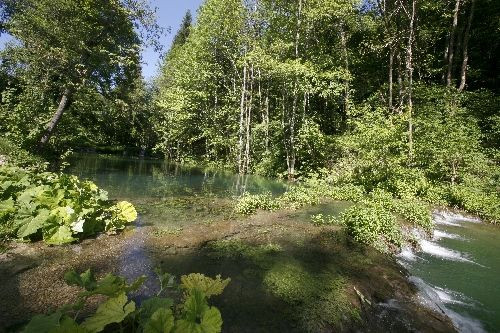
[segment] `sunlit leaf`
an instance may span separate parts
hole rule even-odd
[[[43,210],[40,210],[37,216],[31,219],[25,224],[20,227],[17,234],[19,238],[24,238],[36,233],[37,232],[47,224],[47,221],[50,215],[50,211],[46,209],[41,209]]]
[[[149,319],[144,327],[144,333],[170,333],[174,326],[174,317],[171,309],[164,308],[160,308],[154,312],[150,319]]]
[[[127,316],[135,310],[135,303],[132,301],[128,302],[128,299],[124,292],[116,297],[108,299],[107,301],[99,306],[95,314],[84,321],[82,324],[83,327],[92,332],[101,332],[108,325],[112,323],[119,323],[123,321]]]

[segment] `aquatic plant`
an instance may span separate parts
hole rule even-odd
[[[320,213],[321,214],[312,215],[311,218],[311,223],[316,226],[323,226],[340,224],[340,222],[335,216],[331,215],[324,215]]]
[[[78,296],[77,302],[63,307],[52,314],[34,316],[24,329],[22,333],[55,333],[68,332],[89,333],[105,331],[110,332],[120,332],[129,331],[149,333],[196,333],[200,332],[213,333],[221,332],[222,326],[222,318],[218,308],[209,305],[208,300],[211,296],[220,295],[231,279],[222,279],[218,275],[215,280],[200,274],[190,274],[181,277],[181,284],[176,286],[174,277],[157,269],[158,278],[160,279],[161,288],[157,295],[142,302],[140,306],[130,299],[128,294],[139,289],[146,279],[143,275],[131,284],[127,284],[124,278],[110,274],[97,281],[91,271],[87,271],[80,274],[74,271],[64,274],[67,284],[77,286],[84,289]],[[82,320],[77,320],[79,312],[83,309],[89,298],[95,295],[100,295],[108,298],[100,304],[94,314]],[[162,297],[162,292],[167,288],[184,291],[177,305],[173,298]]]
[[[236,213],[244,215],[250,215],[254,213],[259,209],[264,210],[268,210],[272,211],[280,208],[280,204],[273,197],[271,193],[267,193],[258,195],[252,195],[246,192],[238,199],[235,209]]]
[[[124,229],[127,223],[133,222],[137,217],[137,212],[132,204],[124,201],[113,204],[108,198],[107,192],[99,188],[93,183],[89,181],[82,181],[75,176],[45,172],[40,173],[13,166],[0,166],[0,238],[17,238],[23,241],[34,241],[42,239],[48,244],[59,245],[72,242],[95,234],[102,231],[113,232]]]
[[[312,273],[298,261],[294,259],[286,259],[277,262],[264,276],[263,284],[268,292],[292,306],[292,318],[297,321],[305,332],[314,332],[329,331],[333,328],[340,328],[344,320],[348,321],[360,319],[359,310],[349,301],[347,290],[347,280],[327,267],[327,272],[316,274]]]

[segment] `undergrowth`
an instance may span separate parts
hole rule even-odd
[[[105,331],[110,332],[178,333],[216,333],[221,332],[223,322],[220,311],[215,307],[209,305],[208,300],[213,296],[220,295],[229,283],[231,279],[223,279],[219,276],[213,279],[200,274],[191,274],[182,276],[179,284],[175,282],[175,277],[157,270],[158,277],[160,282],[160,289],[156,296],[145,300],[138,306],[129,297],[129,293],[137,290],[145,281],[146,277],[141,277],[129,285],[124,278],[110,274],[98,281],[89,269],[80,275],[74,271],[68,272],[65,276],[66,284],[78,286],[83,289],[78,295],[78,299],[76,303],[64,306],[55,312],[47,315],[38,315],[32,318],[24,329],[22,333],[59,333],[66,332],[89,333]],[[90,316],[82,319],[77,315],[85,306],[90,298],[96,295],[106,298],[98,307],[96,312]],[[161,296],[168,289],[178,296],[171,298]]]

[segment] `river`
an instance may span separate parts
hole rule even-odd
[[[120,273],[131,278],[143,274],[151,275],[153,264],[143,247],[144,236],[141,225],[151,225],[170,234],[178,233],[193,224],[209,224],[228,217],[231,213],[229,200],[244,192],[280,194],[287,190],[287,185],[281,182],[256,176],[243,177],[219,170],[207,170],[193,167],[189,168],[154,160],[83,155],[75,162],[70,172],[80,177],[92,180],[109,192],[111,198],[128,200],[134,203],[138,209],[140,216],[134,241],[123,256]],[[500,332],[500,230],[496,227],[484,224],[474,218],[468,218],[458,214],[442,211],[433,213],[436,226],[433,239],[420,239],[421,251],[415,253],[406,249],[398,256],[398,260],[411,274],[411,281],[419,287],[421,300],[426,305],[447,314],[452,320],[457,329],[462,332]],[[311,210],[297,213],[296,218],[305,221],[314,212],[321,212],[338,214],[343,208],[323,206]],[[181,262],[173,260],[171,264],[183,267]],[[198,269],[207,269],[201,265]]]

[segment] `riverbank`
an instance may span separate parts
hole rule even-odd
[[[145,224],[116,236],[103,235],[78,244],[61,247],[49,247],[42,244],[12,244],[12,248],[0,256],[2,285],[0,291],[0,304],[4,311],[0,320],[5,328],[28,319],[34,314],[41,313],[75,300],[76,290],[63,282],[63,273],[71,269],[82,270],[91,268],[100,276],[108,272],[126,274],[129,279],[141,274],[151,275],[151,267],[161,266],[164,270],[178,275],[193,272],[231,277],[232,281],[223,295],[213,302],[222,311],[225,332],[288,331],[301,332],[305,329],[316,332],[361,330],[375,332],[409,330],[413,329],[425,332],[450,332],[454,330],[451,321],[443,315],[422,306],[419,302],[416,289],[407,279],[407,273],[394,259],[370,249],[358,247],[350,243],[339,227],[317,227],[301,221],[301,217],[314,211],[286,211],[261,212],[249,218],[227,220],[209,224],[193,224],[176,233],[159,234],[157,226]],[[153,283],[145,285],[141,294],[152,293],[156,287]]]

